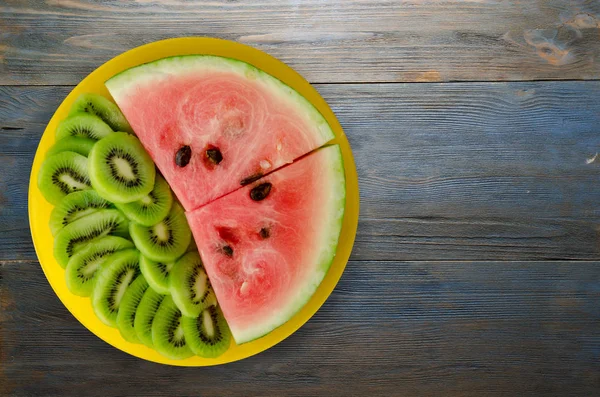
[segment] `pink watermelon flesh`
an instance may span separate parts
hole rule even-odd
[[[334,257],[342,224],[345,202],[345,184],[343,163],[339,147],[335,145],[323,148],[249,185],[192,212],[186,214],[216,296],[237,343],[244,343],[264,335],[288,321],[312,296],[324,277]],[[254,201],[252,192],[265,192],[266,182],[271,184],[269,193],[263,200]]]
[[[306,100],[296,92],[278,80],[248,64],[231,59],[211,56],[185,56],[164,59],[130,69],[110,79],[105,84],[142,143],[186,210],[193,210],[240,187],[242,183],[272,171],[321,146],[334,137],[330,127],[320,113]],[[188,164],[182,167],[176,164],[177,152],[188,145],[192,152]],[[221,162],[215,150],[220,152]]]

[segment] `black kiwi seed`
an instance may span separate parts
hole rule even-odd
[[[218,165],[223,159],[223,158],[222,154],[218,148],[214,147],[206,150],[206,155],[209,161],[215,165]]]
[[[102,234],[110,234],[117,230],[119,226],[118,222],[111,220],[106,222],[99,228],[93,229],[87,234],[72,239],[67,243],[66,251],[69,257],[73,255],[78,244],[92,240],[98,237]]]
[[[129,188],[137,186],[143,182],[138,177],[132,180],[124,178],[119,172],[116,166],[113,161],[114,158],[120,158],[124,160],[128,163],[131,168],[132,173],[137,176],[139,175],[138,164],[135,158],[129,153],[125,151],[120,148],[114,148],[108,152],[105,158],[106,163],[109,165],[111,172],[112,177]]]
[[[269,194],[271,190],[272,186],[272,184],[268,182],[259,185],[253,188],[250,192],[250,198],[255,201],[260,201],[265,199]]]
[[[91,263],[99,259],[110,255],[116,252],[118,248],[114,248],[110,249],[106,249],[95,252],[89,256],[84,258],[84,259],[78,269],[84,269]],[[78,271],[76,275],[78,279],[79,279],[83,282],[87,282],[92,278],[96,276],[96,272],[87,275],[82,272]]]
[[[118,291],[127,275],[130,270],[129,268],[125,268],[115,277],[116,283],[111,287],[108,299],[109,307],[111,311],[117,311],[119,306],[115,299],[118,293]],[[134,279],[140,274],[139,269],[135,271],[133,279]]]
[[[260,229],[259,234],[261,238],[265,239],[269,237],[270,237],[270,230],[268,228],[264,228],[264,227]]]
[[[240,183],[243,187],[244,186],[253,182],[259,179],[263,176],[263,174],[259,172],[241,180]]]
[[[207,336],[204,332],[200,332],[198,336],[204,343],[211,346],[216,344],[220,342],[223,337],[221,328],[217,326],[215,330],[216,335],[211,338],[207,337]],[[213,324],[218,324],[218,315],[216,307],[210,306],[207,310],[209,311],[211,319]],[[201,314],[196,320],[198,329],[203,329],[203,317]]]
[[[190,146],[184,145],[177,151],[175,161],[178,167],[185,167],[189,162],[191,158],[192,152]]]
[[[180,312],[176,314],[173,314],[172,318],[172,322],[171,322],[167,331],[169,343],[178,348],[184,347],[186,344],[185,338],[181,338],[176,335],[180,322],[182,316]]]
[[[60,167],[53,173],[51,178],[53,183],[63,192],[67,194],[71,193],[79,189],[74,189],[68,184],[62,181],[60,178],[63,175],[68,175],[72,178],[78,183],[83,184],[90,185],[89,179],[85,176],[68,167]]]
[[[226,245],[221,248],[221,249],[224,254],[229,257],[232,257],[233,255],[233,249],[228,245]]]

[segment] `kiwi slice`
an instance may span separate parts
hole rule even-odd
[[[134,343],[141,343],[134,328],[134,324],[137,308],[145,292],[149,286],[143,275],[140,274],[130,285],[123,296],[117,315],[117,327],[125,340]]]
[[[96,141],[92,139],[76,136],[70,136],[62,139],[56,142],[46,153],[46,157],[59,153],[63,152],[68,151],[74,152],[87,157],[92,148]]]
[[[185,316],[196,318],[207,306],[216,305],[216,299],[201,259],[197,252],[189,252],[177,260],[170,273],[169,278],[169,290],[173,299],[177,306]]]
[[[71,193],[64,197],[56,207],[51,211],[49,225],[53,236],[64,227],[78,219],[102,209],[108,209],[113,205],[102,198],[93,190],[84,190]]]
[[[92,292],[99,270],[111,255],[118,251],[134,247],[133,243],[123,238],[115,236],[107,236],[97,240],[92,244],[87,245],[69,259],[65,272],[67,288],[74,294],[80,296],[90,296]]]
[[[92,93],[85,93],[78,97],[73,104],[70,113],[73,114],[83,112],[97,116],[112,128],[112,130],[117,131],[132,132],[131,127],[117,106],[112,102],[106,98],[104,96]]]
[[[87,158],[75,152],[65,151],[48,157],[42,164],[38,177],[38,188],[47,201],[56,206],[66,195],[75,191],[90,189],[91,185],[88,173]]]
[[[125,294],[127,290],[140,273],[139,270],[139,252],[135,249],[128,249],[114,253],[101,269],[97,276],[96,284],[93,291],[91,300],[94,311],[101,321],[110,326],[117,327],[117,315]]]
[[[61,140],[68,137],[81,137],[91,139],[96,141],[114,132],[111,128],[99,118],[93,115],[82,113],[78,114],[74,114],[61,122],[57,128],[55,135],[57,140]]]
[[[136,334],[141,342],[145,345],[151,348],[154,348],[152,337],[152,324],[157,311],[165,296],[155,291],[150,286],[145,292],[137,308],[134,320],[134,327]]]
[[[153,161],[143,147],[140,141],[136,137],[123,132],[115,132],[102,139],[95,144],[89,155],[89,169],[90,179],[94,188],[104,198],[115,203],[127,203],[143,199],[153,190],[155,181],[155,167]]]
[[[69,224],[57,233],[54,242],[54,255],[57,261],[63,268],[67,266],[69,259],[86,245],[91,242],[111,234],[126,237],[128,228],[128,220],[121,212],[115,209],[103,209],[79,219]]]
[[[174,261],[168,262],[160,262],[154,261],[142,255],[140,259],[140,269],[151,287],[156,291],[162,294],[169,294],[169,276],[171,268],[174,266]]]
[[[199,316],[194,318],[185,316],[182,319],[183,328],[186,342],[193,353],[199,356],[207,358],[212,358],[217,357],[227,351],[231,343],[231,333],[229,328],[220,309],[215,306],[210,306],[201,312]]]
[[[167,357],[173,359],[184,359],[193,355],[186,341],[183,329],[182,320],[183,315],[170,296],[166,296],[162,302],[155,316],[152,326],[152,338],[154,347],[158,352]]]
[[[173,261],[183,254],[189,245],[191,238],[191,232],[183,209],[179,203],[174,202],[167,216],[161,221],[152,226],[144,226],[131,221],[130,226],[130,234],[134,242],[143,255],[154,261],[165,262]]]
[[[151,226],[161,221],[169,212],[173,200],[170,187],[161,175],[156,174],[154,188],[150,193],[141,199],[130,203],[120,204],[115,205],[131,220],[145,226]]]

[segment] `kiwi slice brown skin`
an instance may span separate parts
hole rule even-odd
[[[101,95],[93,93],[83,93],[74,101],[69,114],[85,113],[97,116],[110,126],[113,131],[133,132],[131,127],[118,107],[113,102]]]
[[[117,315],[117,326],[123,338],[129,342],[134,343],[141,343],[134,328],[134,324],[137,308],[145,292],[149,287],[149,286],[143,275],[140,274],[130,285],[123,296]]]
[[[80,296],[90,296],[93,290],[97,276],[105,262],[116,252],[134,247],[133,243],[121,237],[113,236],[107,236],[92,243],[94,244],[88,244],[82,249],[70,258],[65,270],[65,277],[67,286],[71,293]]]
[[[113,254],[106,262],[99,273],[94,288],[91,300],[94,311],[99,319],[107,325],[117,327],[117,318],[119,309],[127,290],[140,273],[139,268],[139,252],[135,249],[127,249]]]
[[[80,218],[91,214],[99,210],[112,208],[113,204],[102,198],[93,190],[90,189],[71,193],[63,198],[58,205],[54,207],[50,215],[50,220],[49,224],[52,235],[54,236],[64,227]]]
[[[89,175],[92,186],[102,197],[114,203],[128,203],[143,199],[154,189],[156,171],[154,163],[149,155],[145,150],[138,138],[123,132],[115,132],[102,139],[95,144],[89,155]]]
[[[89,175],[87,158],[77,153],[69,151],[65,151],[50,156],[46,158],[41,167],[38,176],[38,187],[45,199],[53,205],[57,205],[67,195],[76,191],[91,189],[91,181]]]
[[[173,201],[173,197],[169,186],[162,176],[156,174],[154,187],[150,193],[140,200],[128,203],[116,204],[117,207],[131,220],[139,224],[146,226],[151,226],[159,222],[165,218],[169,212]]]
[[[97,141],[113,133],[113,130],[99,118],[93,115],[82,113],[76,113],[70,115],[67,119],[63,120],[58,126],[55,134],[57,141],[70,137],[81,137],[91,139]]]
[[[208,306],[216,304],[216,299],[201,259],[197,252],[191,252],[186,254],[176,261],[169,275],[169,291],[175,303],[185,316],[196,318]]]
[[[108,235],[117,235],[123,237],[127,236],[128,221],[124,215],[119,211],[115,209],[105,209],[96,212],[79,219],[69,224],[58,232],[54,240],[54,255],[59,265],[65,268],[68,263],[70,258],[88,244]]]
[[[187,344],[183,328],[182,319],[183,315],[177,307],[170,296],[166,296],[157,311],[152,324],[152,338],[155,349],[164,356],[173,359],[184,359],[193,356],[193,353]]]
[[[196,318],[184,316],[182,322],[186,341],[193,353],[201,357],[210,358],[218,357],[228,350],[231,344],[232,336],[229,328],[220,309],[216,306],[210,306],[206,308]]]
[[[139,340],[145,345],[150,348],[154,348],[152,336],[152,325],[157,311],[166,295],[162,295],[150,288],[148,288],[141,299],[136,311],[134,322],[134,329]]]
[[[132,239],[142,254],[152,260],[159,262],[168,262],[173,261],[180,257],[186,250],[189,245],[191,238],[191,232],[183,209],[179,203],[174,201],[168,215],[160,222],[152,226],[144,226],[131,221],[129,231]]]

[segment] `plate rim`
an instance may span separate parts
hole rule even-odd
[[[39,141],[32,164],[29,181],[28,196],[28,215],[32,239],[37,258],[47,280],[56,295],[69,312],[87,329],[103,341],[124,352],[141,359],[166,365],[196,367],[218,365],[241,360],[265,351],[285,340],[312,318],[333,292],[345,269],[355,240],[358,223],[359,207],[359,193],[357,172],[351,148],[343,129],[332,110],[314,87],[292,68],[274,57],[260,50],[238,42],[210,37],[182,37],[156,41],[133,48],[110,59],[91,72],[76,85],[59,105],[48,122]],[[48,218],[39,219],[39,214],[49,214],[53,206],[44,200],[37,186],[37,175],[46,151],[54,142],[54,127],[66,114],[76,96],[83,92],[90,92],[83,87],[100,83],[102,88],[92,92],[102,91],[103,95],[112,98],[103,84],[106,80],[119,72],[138,65],[166,57],[187,54],[212,55],[226,56],[244,61],[276,77],[300,93],[322,113],[334,131],[335,137],[330,143],[338,143],[342,149],[346,181],[346,205],[340,239],[332,265],[310,300],[290,320],[261,338],[241,345],[233,345],[224,355],[212,360],[196,356],[183,360],[172,360],[143,345],[127,342],[116,329],[106,326],[95,317],[88,298],[77,297],[69,292],[64,281],[64,271],[56,262],[53,255],[53,239],[48,226]],[[78,308],[76,304],[87,300],[87,308]]]

